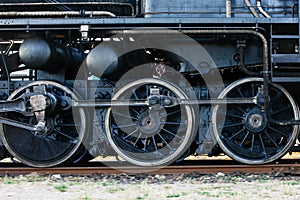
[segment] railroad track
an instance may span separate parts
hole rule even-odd
[[[281,163],[272,164],[264,165],[243,165],[235,163],[231,161],[226,161],[218,161],[202,162],[206,164],[203,164],[197,160],[197,162],[191,161],[182,162],[182,163],[161,168],[141,168],[117,162],[94,162],[87,165],[68,167],[42,168],[33,168],[18,164],[6,163],[0,163],[0,176],[9,175],[24,175],[29,174],[35,172],[44,175],[50,174],[73,175],[81,175],[104,174],[124,174],[122,173],[131,174],[141,173],[158,174],[165,174],[198,173],[208,174],[221,172],[226,173],[283,173],[287,174],[300,175],[300,160],[295,160],[281,161]],[[114,167],[107,167],[112,166]]]

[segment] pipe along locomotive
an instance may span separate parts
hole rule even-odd
[[[0,4],[0,114],[0,159],[9,158],[33,167],[47,167],[85,162],[97,156],[119,156],[130,163],[141,167],[162,166],[181,160],[191,155],[205,155],[212,156],[227,155],[236,161],[247,164],[264,164],[276,161],[286,154],[299,151],[299,84],[300,80],[299,23],[299,0],[219,0],[215,1],[193,0],[95,0],[91,1],[73,0],[3,0]]]

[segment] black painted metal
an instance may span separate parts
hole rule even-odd
[[[269,0],[259,1],[253,0],[245,1],[171,0],[167,1],[155,0],[109,0],[97,1],[67,0],[47,1],[5,0],[0,3],[0,43],[2,58],[1,67],[6,70],[6,78],[2,71],[0,89],[3,107],[11,102],[4,102],[11,91],[29,83],[28,77],[35,77],[34,80],[46,79],[73,84],[74,78],[87,54],[98,44],[116,34],[173,34],[173,30],[177,30],[191,37],[205,48],[214,61],[226,84],[248,76],[263,77],[263,90],[259,97],[259,101],[255,98],[215,99],[219,95],[201,97],[202,93],[197,90],[208,87],[199,79],[200,75],[184,68],[182,73],[191,81],[198,99],[186,100],[170,99],[175,104],[192,105],[196,104],[202,106],[221,104],[259,104],[264,114],[269,121],[280,126],[299,125],[299,121],[291,119],[285,121],[275,120],[268,115],[274,111],[270,109],[269,85],[272,81],[288,83],[294,82],[298,84],[300,80],[299,74],[300,52],[300,15],[299,0],[284,1],[280,0]],[[117,101],[111,101],[113,86],[108,90],[106,86],[88,80],[89,70],[93,76],[106,67],[101,65],[111,56],[116,57],[117,50],[107,47],[99,57],[90,54],[87,64],[90,68],[84,69],[82,75],[86,80],[81,81],[78,93],[87,98],[83,101],[73,101],[73,107],[97,107],[97,115],[103,117],[104,109],[111,106],[151,106],[150,99],[138,102]],[[113,82],[112,76],[124,69],[130,69],[130,63],[124,59],[114,63],[103,77]],[[31,74],[18,77],[23,77],[21,81],[15,76],[7,76],[11,71],[18,71],[19,64],[22,68],[31,69]],[[89,89],[96,87],[102,92],[85,92]],[[286,84],[287,89],[297,91],[293,85]],[[12,119],[8,123],[13,126],[18,126]],[[200,146],[204,141],[195,141]],[[18,45],[8,41],[19,41]],[[1,122],[5,124],[5,118],[1,118]],[[26,128],[24,124],[24,129],[29,129],[30,125]],[[10,43],[9,49],[5,46]],[[174,65],[179,64],[172,60]],[[295,95],[295,100],[300,101]],[[134,28],[146,28],[136,30]],[[135,59],[141,59],[131,55]]]

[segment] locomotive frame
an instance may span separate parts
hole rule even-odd
[[[161,166],[182,159],[189,155],[199,154],[218,155],[223,152],[239,162],[250,164],[262,164],[276,161],[290,151],[300,151],[295,145],[300,125],[297,91],[296,87],[299,82],[300,44],[299,0],[283,3],[279,0],[274,2],[274,7],[266,7],[266,11],[261,7],[266,2],[258,0],[256,6],[249,6],[249,0],[242,4],[236,1],[225,1],[209,4],[192,1],[193,7],[183,0],[158,3],[154,0],[82,2],[78,1],[21,3],[0,3],[1,6],[8,9],[0,12],[1,76],[0,84],[1,140],[1,158],[11,156],[32,167],[49,167],[68,162],[74,163],[100,155],[119,155],[129,162],[139,166]],[[29,11],[19,7],[15,10],[15,5],[32,6],[41,10]],[[27,75],[19,77],[11,73],[23,69],[29,70]],[[79,10],[76,6],[86,8],[90,6],[100,6],[100,10]],[[193,54],[194,50],[202,56],[198,61]],[[43,11],[48,5],[49,12]]]

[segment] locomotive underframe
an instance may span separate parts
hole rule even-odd
[[[192,106],[199,105],[200,113],[208,115],[198,120],[199,126],[197,133],[212,132],[209,126],[212,109],[210,106],[228,104],[254,104],[261,108],[264,114],[256,113],[252,116],[266,117],[266,120],[280,126],[295,126],[300,125],[299,119],[282,120],[270,118],[269,113],[270,107],[270,84],[274,82],[287,82],[287,89],[294,94],[293,86],[300,82],[300,78],[294,73],[298,71],[300,61],[299,56],[300,51],[287,50],[283,53],[276,53],[277,41],[281,46],[282,40],[290,39],[289,43],[299,47],[300,43],[300,25],[298,17],[288,18],[220,18],[188,18],[184,17],[170,18],[133,18],[136,16],[124,18],[55,18],[51,19],[45,18],[36,18],[26,19],[22,18],[0,19],[0,35],[3,40],[19,40],[36,35],[48,35],[64,43],[69,40],[71,44],[89,46],[91,42],[91,36],[100,35],[104,39],[116,34],[133,35],[158,33],[163,34],[173,34],[173,29],[196,39],[204,39],[208,36],[214,38],[230,38],[236,42],[227,49],[234,48],[238,54],[240,49],[246,49],[254,46],[244,46],[243,39],[248,40],[253,37],[260,41],[256,50],[261,54],[259,58],[248,58],[246,64],[240,63],[241,59],[237,59],[238,64],[222,66],[218,65],[216,71],[224,72],[236,69],[237,75],[229,78],[224,75],[224,81],[230,83],[243,77],[253,76],[262,78],[262,88],[253,96],[245,98],[217,98],[222,91],[216,92],[215,96],[205,95],[198,89],[208,90],[204,83],[196,80],[202,73],[187,70],[180,73],[192,80],[192,85],[196,93],[197,99],[185,99],[153,93],[147,99],[129,100],[110,100],[114,93],[113,87],[107,86],[98,86],[99,81],[88,80],[88,75],[83,77],[78,92],[85,100],[73,100],[65,103],[76,108],[96,108],[96,116],[90,116],[95,121],[105,121],[107,114],[104,110],[111,107],[134,106],[144,106],[148,107],[159,106],[170,108],[178,106]],[[30,76],[18,77],[4,76],[0,83],[1,98],[0,105],[0,113],[14,112],[21,113],[26,116],[35,116],[38,120],[33,124],[28,124],[1,116],[0,123],[32,131],[39,135],[46,131],[45,119],[46,103],[44,99],[49,98],[41,89],[36,89],[29,100],[20,98],[11,100],[7,100],[11,92],[32,82],[44,80],[55,80],[72,86],[76,84],[73,79],[68,78],[64,72],[57,74],[49,73],[39,69],[33,69]],[[214,150],[215,138],[205,138],[200,133],[193,143],[190,154],[219,154],[218,150]],[[99,147],[99,144],[110,146],[104,133],[99,134],[97,128],[103,129],[104,124],[92,124],[92,137],[98,134],[90,143],[91,145],[89,151],[99,151],[95,153],[106,156],[111,153],[104,147]],[[97,91],[103,91],[100,98],[94,93],[85,93],[87,87],[97,88]],[[287,34],[276,35],[275,32],[282,32],[277,28],[281,25],[288,26]],[[214,49],[219,40],[215,39],[209,48]],[[4,58],[2,56],[4,68],[8,71]],[[21,78],[26,81],[17,81]],[[182,94],[179,89],[178,95]],[[219,82],[214,85],[218,87]],[[63,35],[63,39],[58,38]],[[299,99],[295,98],[299,104]],[[37,107],[32,107],[37,103]],[[29,110],[28,105],[32,105]]]

